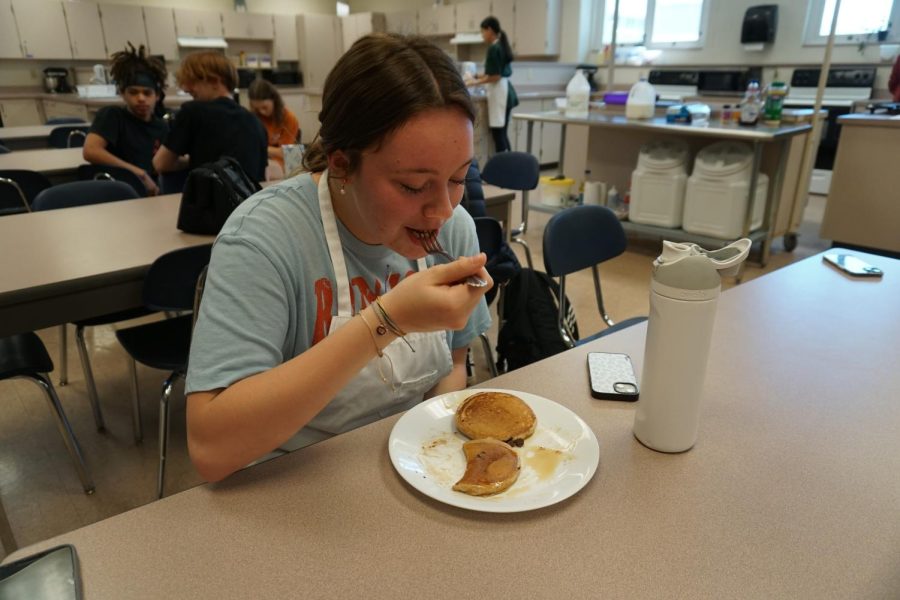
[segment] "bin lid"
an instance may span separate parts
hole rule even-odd
[[[668,170],[684,166],[687,160],[688,150],[686,142],[679,140],[655,140],[642,145],[639,153],[638,164],[643,167],[653,170]]]
[[[752,165],[752,152],[748,144],[732,141],[721,141],[705,147],[698,152],[695,160],[694,169],[708,175],[717,177],[731,175],[749,169]]]

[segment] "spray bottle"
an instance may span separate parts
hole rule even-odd
[[[717,251],[708,251],[696,245],[664,241],[662,254],[654,261],[650,297],[650,310],[641,383],[640,399],[637,403],[633,430],[636,438],[647,447],[663,452],[682,452],[690,449],[696,442],[699,423],[700,405],[722,276],[735,276],[749,252],[752,242],[745,237]]]

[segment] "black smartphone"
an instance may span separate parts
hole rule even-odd
[[[639,390],[632,363],[629,356],[625,354],[613,353],[591,352],[588,356],[588,367],[592,396],[601,399],[627,401],[632,402],[639,399]]]
[[[828,253],[823,256],[823,260],[831,264],[850,275],[860,277],[879,277],[883,276],[883,271],[877,267],[869,264],[857,257],[849,254],[839,253]]]
[[[0,566],[0,597],[4,600],[82,600],[82,592],[76,551],[72,545],[62,545]]]

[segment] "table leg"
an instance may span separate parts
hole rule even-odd
[[[763,225],[767,232],[766,237],[763,239],[760,258],[761,266],[765,267],[770,256],[772,240],[775,234],[776,219],[778,215],[783,186],[790,140],[786,139],[779,144],[779,154],[777,170],[774,176],[768,200],[765,221]]]
[[[559,154],[558,175],[560,178],[565,177],[564,170],[565,149],[566,141],[566,136],[567,124],[562,122],[561,127],[560,145]]]

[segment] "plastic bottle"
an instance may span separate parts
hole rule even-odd
[[[622,198],[614,184],[609,189],[607,196],[607,207],[614,212],[619,219],[622,219],[624,215],[624,206]]]
[[[744,97],[740,105],[740,124],[746,126],[755,126],[758,122],[761,110],[761,102],[759,94],[759,83],[755,80],[751,80]]]
[[[732,119],[732,108],[730,104],[725,104],[722,109],[721,116],[721,121],[725,124],[729,124]]]
[[[683,452],[693,447],[697,438],[701,401],[721,280],[720,275],[735,275],[749,252],[752,242],[745,238],[716,251],[707,251],[694,244],[663,242],[662,254],[654,261],[650,297],[650,309],[641,382],[640,398],[636,406],[633,431],[636,438],[647,447],[662,452]]]
[[[656,96],[655,90],[652,85],[643,78],[642,78],[631,87],[626,104],[626,109],[625,114],[627,119],[649,119],[653,117],[655,112]]]
[[[573,118],[586,118],[588,115],[588,108],[590,93],[591,92],[589,83],[581,70],[576,70],[576,72],[569,82],[566,89],[566,102],[565,116]]]
[[[763,117],[764,124],[771,126],[778,126],[781,121],[784,100],[787,93],[787,86],[784,82],[778,81],[774,81],[769,85],[768,90],[763,108]]]

